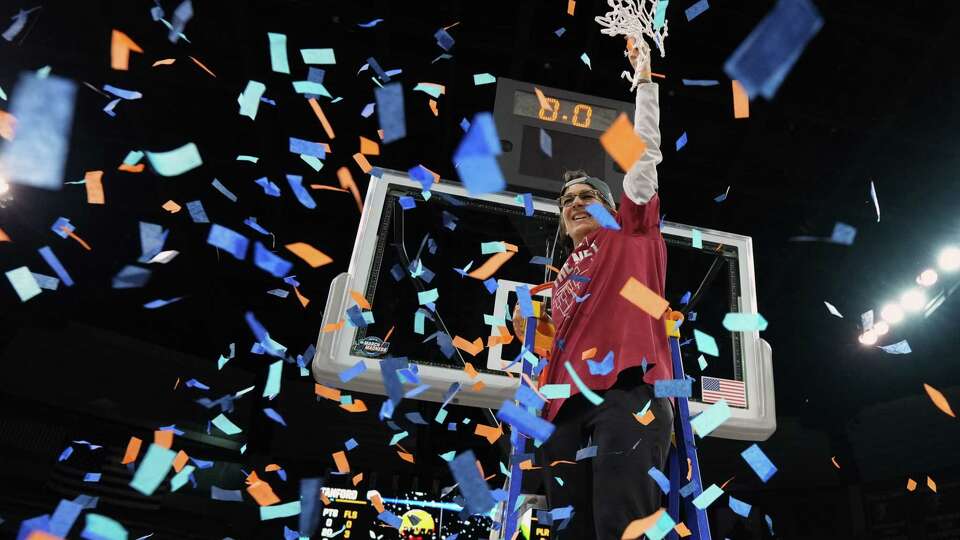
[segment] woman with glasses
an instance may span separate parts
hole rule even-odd
[[[661,507],[661,491],[649,472],[664,471],[672,433],[673,411],[669,399],[654,397],[654,380],[674,378],[663,315],[655,319],[626,300],[619,292],[632,277],[663,298],[664,294],[667,250],[659,228],[659,203],[656,165],[661,162],[658,87],[647,79],[637,89],[634,129],[646,144],[646,151],[623,177],[623,193],[618,207],[607,184],[581,170],[568,172],[558,200],[561,212],[560,232],[569,254],[554,282],[551,309],[555,334],[549,362],[540,378],[542,384],[569,384],[571,396],[566,399],[551,399],[545,407],[544,417],[556,425],[555,433],[540,447],[537,463],[544,468],[547,496],[551,509],[573,506],[573,516],[561,531],[557,520],[553,525],[555,539],[619,539],[630,521],[651,515]],[[602,227],[587,208],[595,204],[614,216],[620,230]],[[596,406],[579,392],[568,370],[572,368],[584,385],[602,398],[602,403]],[[596,457],[576,461],[577,451],[595,445]],[[518,336],[523,336],[523,320],[515,310],[514,323]],[[602,362],[609,353],[613,354],[612,367],[604,368]],[[631,62],[636,63],[636,52],[630,55]],[[587,359],[597,362],[592,370]],[[649,63],[643,72],[650,73]]]

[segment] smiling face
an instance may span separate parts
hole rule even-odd
[[[565,232],[572,239],[574,247],[578,245],[589,233],[599,228],[599,223],[586,211],[586,206],[593,203],[603,203],[598,192],[588,184],[582,183],[571,186],[564,192],[564,196],[578,195],[569,206],[561,208],[561,214]]]

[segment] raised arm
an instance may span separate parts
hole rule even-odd
[[[659,126],[659,94],[657,85],[649,81],[650,68],[648,64],[642,72],[647,73],[648,78],[639,84],[636,91],[636,97],[634,127],[635,133],[646,143],[646,151],[624,176],[623,184],[625,193],[635,204],[645,204],[651,199],[658,189],[658,180],[656,167],[662,160],[662,154],[660,149],[661,137]],[[636,57],[632,53],[631,60]],[[646,57],[650,57],[649,52]]]

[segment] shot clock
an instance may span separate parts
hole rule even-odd
[[[535,94],[517,90],[514,94],[514,103],[513,112],[517,115],[575,127],[596,130],[602,132],[609,128],[615,120],[619,112],[618,110],[576,101],[572,101],[548,96],[545,101],[549,108],[542,107]]]
[[[534,90],[534,84],[500,77],[497,81],[497,90],[494,115],[503,150],[498,160],[510,190],[520,192],[533,192],[553,198],[557,195],[562,184],[563,173],[568,170],[582,169],[607,181],[618,199],[622,191],[622,177],[624,173],[606,153],[598,140],[622,112],[633,118],[634,103],[619,101],[536,85],[545,95],[544,105],[539,101]],[[547,155],[541,147],[541,129],[550,141],[553,155]]]

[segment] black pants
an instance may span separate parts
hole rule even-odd
[[[626,526],[632,521],[652,514],[662,506],[660,488],[648,474],[649,468],[665,469],[673,427],[673,409],[668,398],[654,398],[653,386],[641,382],[626,382],[631,378],[621,376],[616,385],[603,393],[604,402],[596,407],[579,394],[567,400],[554,420],[556,428],[549,440],[540,447],[538,464],[544,467],[547,498],[551,509],[574,505],[574,516],[563,530],[557,531],[558,521],[552,526],[554,539],[576,539],[619,540]],[[598,447],[596,457],[582,460],[574,465],[560,464],[550,468],[550,463],[559,460],[575,461],[576,451],[592,444]],[[642,409],[649,399],[655,420],[645,427],[631,415]]]

